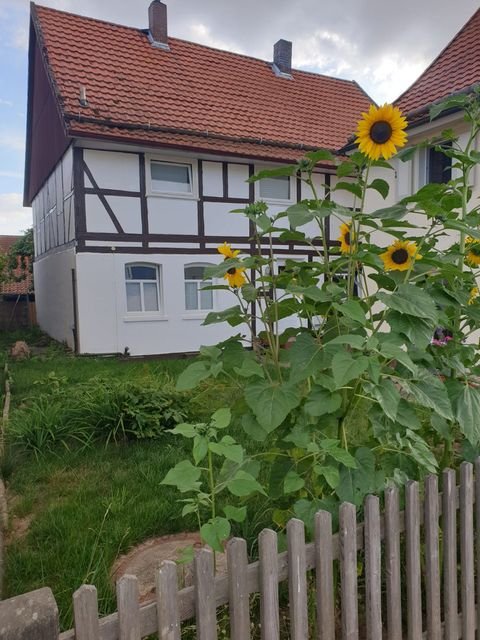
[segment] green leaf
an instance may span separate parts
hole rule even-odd
[[[457,397],[456,406],[456,417],[460,426],[463,435],[468,439],[471,444],[476,445],[480,442],[480,391],[478,388],[465,385],[462,393]]]
[[[378,298],[388,307],[398,312],[419,318],[429,319],[433,323],[438,323],[438,312],[434,300],[423,290],[419,287],[409,284],[400,284],[396,292],[389,294],[381,292],[377,294]]]
[[[170,433],[175,434],[181,435],[188,438],[194,438],[197,434],[197,425],[182,423],[175,426],[175,428],[170,430]]]
[[[194,466],[187,460],[183,460],[177,464],[174,468],[170,470],[160,484],[175,486],[180,492],[195,491],[199,489],[200,485],[198,481],[201,475],[201,470]]]
[[[332,489],[336,489],[340,481],[340,474],[338,469],[334,467],[330,466],[315,465],[314,470],[317,475],[323,476],[328,484]]]
[[[348,161],[344,161],[339,165],[338,165],[336,173],[338,177],[348,177],[354,175],[356,171],[356,167],[355,163]]]
[[[245,398],[248,405],[254,414],[263,429],[269,433],[278,427],[284,421],[287,416],[300,402],[300,396],[298,390],[286,385],[272,384],[267,381],[259,381],[249,385],[245,391]]]
[[[340,473],[340,483],[336,489],[336,493],[340,500],[344,502],[350,502],[360,507],[366,495],[376,492],[379,488],[380,480],[375,471],[375,457],[372,451],[366,448],[359,448],[355,454],[355,458],[357,465],[357,469],[342,469]]]
[[[379,178],[375,178],[368,186],[368,188],[376,190],[385,200],[389,193],[389,186],[388,182]]]
[[[226,518],[218,517],[218,516],[210,520],[202,526],[200,532],[202,540],[210,546],[216,552],[224,552],[223,543],[229,537],[231,529],[230,523]]]
[[[288,165],[272,169],[267,169],[260,171],[256,174],[248,179],[247,182],[255,182],[267,178],[286,176],[290,176],[294,175],[297,171],[297,165]]]
[[[292,493],[301,489],[305,486],[304,480],[300,477],[296,471],[290,470],[286,475],[284,481],[284,493],[287,494]]]
[[[247,507],[235,507],[228,505],[223,508],[223,510],[228,520],[232,520],[235,522],[240,523],[244,522],[247,514]]]
[[[211,423],[214,427],[218,429],[222,429],[226,428],[230,425],[231,419],[231,410],[228,408],[221,408],[214,412],[211,418]]]
[[[408,381],[403,379],[399,379],[399,384],[405,389],[412,394],[419,405],[430,408],[443,417],[450,420],[454,418],[451,405],[445,385],[437,378],[431,376],[428,380],[415,382]]]
[[[247,411],[242,417],[242,427],[246,434],[250,437],[257,442],[264,442],[268,436],[268,432],[262,427],[251,413]]]
[[[414,147],[410,147],[403,149],[397,153],[397,158],[401,160],[402,162],[406,162],[412,160],[415,155],[417,148],[416,146],[412,146]]]
[[[362,336],[354,334],[345,334],[336,337],[326,343],[329,346],[337,344],[345,344],[349,346],[353,349],[359,350],[363,350],[365,343],[365,338]]]
[[[333,162],[335,161],[335,157],[333,153],[326,149],[317,149],[319,150],[308,152],[304,155],[308,159],[315,165],[320,162],[324,161]]]
[[[263,488],[252,475],[242,470],[239,470],[232,479],[227,482],[227,488],[232,494],[238,497],[245,497],[257,492],[266,495],[266,494]]]
[[[208,440],[206,437],[199,435],[195,435],[194,441],[193,452],[192,450],[194,460],[197,465],[204,459],[207,454],[208,450]]]
[[[234,370],[236,374],[244,378],[257,377],[265,378],[265,374],[263,369],[261,365],[252,358],[245,357],[242,363],[241,367],[235,367]]]
[[[256,300],[257,296],[257,291],[255,287],[255,286],[250,283],[245,283],[241,288],[241,294],[243,299],[247,302],[253,302]]]
[[[318,342],[309,333],[301,333],[296,339],[287,356],[290,363],[290,382],[297,382],[307,378],[326,367],[325,356],[322,349],[322,345]]]
[[[446,110],[453,109],[461,109],[468,105],[468,97],[466,93],[461,95],[453,96],[431,106],[430,109],[430,120],[433,120]]]
[[[352,183],[343,181],[339,181],[335,186],[334,191],[340,190],[344,190],[349,192],[356,196],[357,198],[362,199],[362,189],[360,185],[356,183]]]
[[[388,342],[386,342],[381,345],[380,350],[381,354],[386,357],[393,360],[397,360],[399,362],[415,375],[417,374],[418,367],[413,362],[406,352],[400,347]]]
[[[308,397],[304,407],[306,413],[313,417],[319,417],[323,415],[336,412],[341,407],[342,401],[342,396],[338,393],[331,393],[320,387],[314,386]]]
[[[332,362],[332,371],[334,380],[337,387],[338,388],[342,387],[352,380],[361,376],[366,370],[368,368],[369,362],[368,358],[364,356],[355,359],[351,354],[345,351],[339,351],[334,356]]]
[[[213,324],[219,323],[226,322],[232,327],[237,326],[241,324],[245,321],[242,311],[239,305],[238,305],[219,311],[214,311],[209,313],[203,322],[201,326],[207,326]]]
[[[364,326],[366,323],[366,319],[365,312],[361,304],[356,300],[348,300],[340,304],[338,303],[333,303],[333,307],[337,309],[341,314],[346,316],[352,320]]]
[[[409,212],[406,206],[402,204],[398,204],[390,207],[379,209],[368,215],[373,219],[392,220],[400,220]]]
[[[390,379],[386,378],[383,378],[378,385],[372,387],[371,392],[380,405],[384,412],[390,420],[395,421],[397,416],[397,413],[401,397],[397,389]]]
[[[207,378],[212,374],[209,365],[206,363],[201,361],[197,361],[188,366],[179,376],[176,385],[176,390],[183,391],[192,389],[198,385],[203,380]]]
[[[288,218],[290,225],[294,230],[310,222],[314,219],[314,215],[310,210],[307,204],[301,203],[288,207],[287,212]]]
[[[208,445],[210,450],[217,455],[222,456],[236,463],[241,464],[243,460],[244,451],[242,446],[234,443],[233,439],[227,436],[217,443],[212,442]]]

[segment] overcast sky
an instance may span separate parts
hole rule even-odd
[[[167,0],[169,15],[169,31],[171,35],[271,60],[273,43],[280,38],[292,40],[295,67],[356,80],[378,102],[391,101],[409,86],[478,8],[478,0],[404,0],[400,2],[388,0],[202,0]],[[27,66],[29,4],[27,0],[0,0],[0,234],[19,233],[31,224],[31,210],[22,208]],[[42,0],[41,4],[141,28],[147,27],[148,0]]]

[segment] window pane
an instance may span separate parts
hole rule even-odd
[[[159,308],[158,303],[158,289],[156,283],[144,283],[143,286],[144,299],[144,303],[145,311],[158,311]]]
[[[433,148],[429,148],[429,183],[447,183],[451,178],[451,159],[441,152]]]
[[[157,280],[157,268],[153,266],[141,265],[126,265],[126,280]]]
[[[152,162],[151,167],[152,188],[158,191],[191,193],[190,169],[190,165],[184,165],[164,164]]]
[[[186,310],[198,310],[198,285],[194,282],[185,282],[185,302]]]
[[[260,181],[260,197],[270,199],[290,200],[290,178],[287,176],[278,176],[276,177],[265,178]]]
[[[200,305],[202,310],[208,310],[213,309],[213,291],[208,290],[206,291],[200,291]],[[203,284],[207,285],[211,285],[211,281]]]
[[[203,280],[204,275],[205,271],[205,266],[190,266],[185,268],[185,280]]]
[[[129,312],[142,311],[141,303],[140,284],[136,283],[126,283],[127,301],[127,311]]]

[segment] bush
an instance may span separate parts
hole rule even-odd
[[[9,425],[8,435],[10,443],[24,448],[40,455],[60,447],[70,448],[74,446],[86,447],[97,441],[107,442],[134,439],[156,438],[186,419],[189,414],[189,398],[186,394],[176,391],[169,380],[121,381],[94,378],[88,382],[70,387],[63,379],[59,384],[49,385],[48,391],[30,400],[20,409],[13,413]]]

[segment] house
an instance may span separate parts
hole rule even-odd
[[[165,3],[153,0],[148,8],[148,28],[139,30],[31,4],[25,203],[33,207],[35,250],[34,267],[38,322],[46,332],[82,353],[184,354],[238,332],[222,325],[201,326],[206,313],[233,305],[229,292],[201,290],[205,266],[221,261],[216,249],[225,239],[246,252],[251,248],[248,220],[230,211],[262,198],[275,213],[310,195],[301,181],[285,176],[250,184],[245,181],[259,170],[295,161],[307,151],[324,147],[336,152],[344,147],[354,131],[360,114],[372,101],[356,83],[291,68],[292,43],[281,39],[274,45],[273,61],[265,61],[170,37]],[[480,15],[478,11],[420,78],[396,101],[411,119],[409,134],[414,143],[441,131],[446,125],[456,127],[460,136],[464,135],[461,114],[453,109],[432,125],[428,120],[429,104],[480,81],[480,52],[474,44],[479,32]],[[374,191],[368,195],[367,208],[388,206],[430,180],[449,177],[434,150],[422,149],[409,163],[396,162],[396,177],[375,170],[392,183],[386,203]],[[275,253],[281,259],[317,259],[307,247],[275,240]],[[337,182],[333,166],[320,163],[314,175],[320,196]],[[330,242],[338,237],[338,221],[327,221]],[[353,205],[347,194],[333,196],[347,207]]]
[[[16,266],[12,267],[10,263],[12,250],[23,236],[11,235],[0,235],[0,254],[7,259],[6,271],[0,279],[0,330],[7,330],[22,327],[31,327],[35,322],[35,315],[33,287],[30,258],[17,255]]]
[[[291,69],[292,44],[282,39],[274,45],[273,63],[169,37],[166,4],[153,0],[148,11],[148,29],[140,30],[33,5],[31,11],[25,204],[33,207],[35,250],[34,268],[38,322],[47,333],[84,353],[174,354],[197,351],[199,347],[228,337],[233,332],[221,325],[200,326],[209,310],[233,306],[231,294],[223,291],[200,292],[205,265],[220,262],[216,247],[225,240],[248,252],[250,232],[246,218],[229,212],[261,198],[276,212],[310,195],[296,178],[276,178],[249,185],[245,180],[260,169],[295,161],[307,151],[323,147],[337,151],[354,131],[359,114],[372,102],[357,83]],[[275,240],[277,256],[307,259],[312,251]],[[319,166],[316,175],[319,192],[336,181],[332,166]],[[329,237],[337,238],[337,229],[332,227]]]

